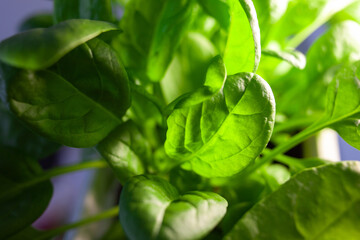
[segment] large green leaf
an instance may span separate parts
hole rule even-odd
[[[180,195],[174,187],[166,181],[156,176],[138,176],[130,179],[123,188],[120,199],[120,221],[129,239],[199,239],[203,237],[215,227],[224,215],[226,211],[227,201],[215,193],[195,191]]]
[[[334,123],[330,126],[335,129],[345,141],[354,147],[360,150],[360,79],[360,61],[350,66],[345,67],[337,73],[329,88],[327,96],[327,105],[326,114],[323,120],[329,123]]]
[[[146,165],[150,157],[150,149],[149,145],[146,140],[139,131],[133,122],[127,122],[119,126],[117,129],[116,129],[97,146],[97,148],[101,154],[107,161],[112,168],[120,182],[125,183],[127,179],[133,176],[139,175],[144,173]]]
[[[12,79],[8,89],[9,100],[12,110],[24,121],[37,131],[59,143],[75,147],[89,147],[96,144],[109,134],[115,127],[121,123],[121,118],[130,104],[129,89],[127,75],[116,55],[111,48],[100,40],[95,39],[87,45],[83,45],[66,56],[59,64],[59,71],[63,77],[53,72],[45,70],[35,72],[22,70]]]
[[[70,19],[80,19],[78,18],[87,19],[107,21],[113,21],[112,11],[111,4],[111,0],[54,0],[54,17],[56,22],[64,21]]]
[[[5,239],[25,228],[31,225],[43,212],[46,208],[52,196],[52,186],[49,180],[34,184],[27,187],[25,185],[42,172],[41,168],[37,161],[29,158],[18,153],[13,149],[7,148],[0,146],[1,159],[0,164],[0,230],[0,238]],[[17,188],[19,188],[15,191],[11,191]],[[18,186],[24,186],[21,188]]]
[[[167,138],[165,144],[165,150],[170,157],[181,161],[187,162],[182,165],[187,169],[192,169],[197,173],[206,177],[229,176],[239,172],[255,159],[261,152],[268,142],[271,135],[274,123],[275,109],[275,104],[271,90],[267,83],[257,75],[250,73],[239,73],[239,74],[228,76],[223,87],[219,89],[210,98],[200,98],[197,102],[195,97],[190,95],[193,105],[188,105],[184,104],[172,112],[167,121],[168,125]],[[186,97],[181,102],[186,102]]]
[[[260,61],[261,52],[260,35],[260,31],[257,19],[255,8],[251,0],[228,0],[231,18],[230,25],[228,31],[228,37],[223,54],[224,61],[229,75],[232,75],[241,72],[256,72]]]
[[[358,239],[360,236],[360,230],[358,226],[360,211],[360,162],[342,162],[317,168],[306,170],[296,175],[272,194],[257,204],[249,211],[245,215],[235,226],[225,239],[309,239]]]
[[[133,0],[128,3],[125,8],[125,12],[120,24],[121,29],[124,31],[114,43],[115,48],[117,48],[126,66],[136,73],[136,75],[147,78],[153,81],[160,81],[169,65],[174,53],[190,23],[194,0],[183,0],[179,1],[165,0]]]
[[[38,28],[21,33],[4,40],[0,44],[0,60],[12,66],[21,68],[34,70],[43,69],[49,67],[58,61],[62,57],[73,49],[80,45],[104,32],[118,29],[114,25],[106,22],[75,19],[66,21],[45,29]]]

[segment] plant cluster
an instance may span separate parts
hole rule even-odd
[[[120,220],[103,235],[102,239],[326,239],[360,239],[360,164],[355,161],[332,163],[322,159],[288,156],[287,152],[324,128],[332,128],[353,147],[360,148],[360,2],[354,0],[114,0],[54,0],[54,15],[37,15],[26,20],[21,27],[21,32],[0,43],[1,118],[0,123],[0,239],[49,239],[69,229],[118,215]],[[36,230],[30,226],[45,210],[52,196],[51,177],[83,169],[109,167],[122,185],[119,206],[79,222],[48,231]],[[81,148],[94,148],[103,159],[43,171],[38,161],[55,152],[60,145]],[[307,51],[302,44],[318,28],[325,29]],[[120,18],[115,15],[115,9],[125,10]]]

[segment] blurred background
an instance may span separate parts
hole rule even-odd
[[[52,179],[54,187],[54,193],[49,207],[40,219],[34,223],[35,227],[41,229],[49,229],[67,223],[79,220],[85,216],[94,214],[117,204],[118,199],[114,198],[114,192],[119,191],[119,186],[113,179],[113,174],[107,174],[108,169],[103,170],[90,170],[69,174]],[[51,13],[52,9],[52,1],[48,0],[0,0],[0,41],[18,32],[22,22],[26,18],[32,15],[40,13]],[[360,152],[343,141],[335,132],[326,130],[319,135],[316,139],[311,139],[310,144],[315,141],[319,143],[319,151],[328,154],[321,157],[333,160],[360,160]],[[96,152],[91,149],[77,149],[65,147],[61,147],[59,151],[54,155],[49,157],[41,162],[44,168],[77,163],[83,160],[95,159],[99,158]],[[98,228],[92,231],[90,225],[86,231],[80,229],[79,232],[70,231],[60,238],[63,239],[86,239],[91,235],[92,237],[104,234],[98,232]],[[309,46],[318,36],[326,31],[326,26],[322,26],[306,41],[300,45],[298,49],[303,52],[306,52]],[[100,182],[106,189],[96,189],[96,182]],[[112,223],[108,221],[102,224],[107,226]]]

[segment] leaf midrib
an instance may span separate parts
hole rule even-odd
[[[120,124],[121,122],[122,124],[122,120],[115,115],[115,114],[110,111],[104,106],[97,102],[87,95],[77,88],[67,80],[61,76],[53,72],[47,70],[43,70],[44,72],[56,75],[58,78],[62,80],[62,82],[63,82],[72,88],[80,95],[85,99],[89,101],[94,105],[99,108],[104,112],[111,116],[114,120]]]

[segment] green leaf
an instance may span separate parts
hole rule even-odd
[[[211,97],[206,99],[200,99],[196,104],[190,105],[186,105],[173,111],[167,121],[168,125],[167,138],[165,144],[165,150],[170,157],[184,162],[183,166],[187,169],[191,169],[202,176],[211,177],[229,176],[240,172],[258,156],[264,148],[268,142],[273,129],[275,113],[275,105],[272,92],[267,83],[260,77],[251,73],[239,73],[239,74],[228,76],[224,85],[218,92]]]
[[[101,154],[107,161],[115,173],[115,174],[121,183],[125,183],[130,177],[142,174],[145,172],[145,166],[150,157],[150,147],[146,140],[139,131],[133,122],[126,122],[117,128],[97,146],[97,148]]]
[[[53,72],[45,70],[35,72],[22,70],[12,79],[8,89],[9,101],[12,109],[17,116],[38,132],[57,142],[74,147],[92,147],[104,138],[117,126],[121,123],[121,118],[130,104],[127,74],[118,60],[115,52],[108,45],[97,39],[75,50],[63,59],[59,64],[59,70],[63,77]],[[77,58],[81,56],[81,60]]]
[[[282,16],[283,16],[287,9],[289,0],[253,0],[254,5],[257,13],[260,30],[261,32],[260,37],[261,35],[261,40],[263,44],[266,42],[268,34],[272,31],[272,26],[277,23]]]
[[[223,239],[240,239],[244,240],[249,239],[356,239],[360,237],[360,231],[358,227],[358,222],[360,211],[360,192],[359,188],[360,180],[360,162],[341,162],[334,164],[328,165],[303,171],[295,176],[276,191],[260,202],[247,212],[243,218],[239,221],[228,235]]]
[[[227,75],[225,66],[223,61],[220,56],[215,56],[212,60],[207,70],[205,78],[204,86],[201,87],[191,92],[182,95],[169,104],[166,111],[172,111],[173,109],[180,108],[190,107],[198,104],[211,97],[217,93],[221,90]]]
[[[221,186],[219,194],[226,198],[229,204],[228,210],[221,224],[221,228],[225,234],[230,231],[239,219],[242,216],[257,202],[277,189],[290,178],[290,174],[287,168],[278,164],[272,164],[272,165],[261,168],[246,178],[241,174],[222,180],[226,181]]]
[[[332,163],[329,161],[318,158],[296,158],[284,155],[277,155],[275,159],[280,162],[287,165],[290,169],[292,175],[293,175],[305,169],[316,167],[327,164]],[[271,151],[266,150],[265,152],[265,149],[263,153],[271,153]]]
[[[42,159],[48,156],[56,151],[59,147],[59,145],[46,139],[35,133],[31,131],[27,128],[0,102],[0,145],[15,148],[21,152],[25,155],[30,156],[38,160]]]
[[[20,25],[19,29],[20,31],[24,31],[36,28],[47,28],[52,26],[53,24],[53,18],[51,14],[45,13],[41,13],[43,14],[39,14],[31,16],[24,20]]]
[[[262,52],[263,55],[265,55],[273,57],[278,58],[287,62],[293,66],[299,69],[304,69],[306,65],[306,57],[300,52],[295,50],[287,51],[277,51],[273,50],[263,49]]]
[[[207,69],[212,59],[216,54],[216,50],[213,43],[201,34],[196,32],[188,32],[185,36],[176,52],[172,61],[169,66],[161,83],[162,88],[165,89],[164,94],[166,101],[170,102],[181,95],[195,90],[203,85]]]
[[[26,183],[30,181],[42,172],[40,165],[34,160],[20,154],[16,151],[12,149],[0,146],[1,157],[0,166],[0,219],[0,238],[5,239],[30,226],[43,212],[46,208],[52,196],[52,186],[50,181],[45,181],[14,191],[12,191],[10,195],[7,190],[15,188],[18,185]]]
[[[344,140],[354,147],[360,150],[360,100],[360,61],[350,66],[345,67],[338,72],[335,77],[328,90],[327,97],[327,106],[326,113],[323,120],[329,123],[329,125],[337,131]]]
[[[226,30],[229,29],[231,16],[230,15],[230,8],[226,0],[199,0],[199,3],[206,12],[211,16],[216,19],[222,28]]]
[[[106,21],[110,22],[114,20],[112,13],[111,0],[54,0],[54,18],[57,23],[63,21],[71,19],[88,19]]]
[[[358,0],[346,0],[342,1],[334,0],[319,0],[315,1],[301,0],[292,0],[294,1],[289,1],[287,9],[285,13],[277,23],[272,26],[267,39],[277,41],[282,48],[290,47],[291,48],[295,48],[316,30],[330,19],[338,12],[342,10]]]
[[[80,18],[79,7],[80,9],[80,0],[54,0],[54,19],[56,23],[58,23],[62,21],[72,19],[76,19]]]
[[[166,181],[156,176],[138,176],[130,179],[123,188],[120,199],[120,221],[129,239],[198,239],[203,237],[215,227],[224,215],[226,211],[227,201],[215,193],[195,191],[180,195],[174,187]]]
[[[198,190],[205,191],[211,191],[211,188],[209,180],[204,178],[192,171],[188,171],[184,169],[180,166],[177,166],[170,171],[169,178],[170,183],[178,189],[180,193],[185,193],[185,192]]]
[[[120,26],[124,33],[119,36],[114,42],[115,47],[120,54],[126,66],[136,73],[138,76],[147,78],[153,81],[160,81],[172,59],[173,55],[190,23],[194,0],[173,1],[165,0],[132,0],[126,5],[124,15],[121,21]]]
[[[251,0],[228,0],[229,2],[231,19],[228,31],[228,37],[223,54],[224,61],[229,75],[232,75],[241,72],[256,72],[260,61],[261,52],[260,35],[260,31],[257,20],[255,8]]]
[[[307,74],[309,82],[313,82],[320,78],[329,68],[336,65],[349,63],[360,60],[360,37],[357,33],[360,29],[360,25],[352,21],[345,21],[331,26],[330,30],[318,39],[311,47],[307,55],[307,60],[308,64],[305,70]]]
[[[294,69],[284,76],[278,82],[279,88],[270,83],[273,88],[274,92],[279,92],[280,97],[276,96],[278,100],[277,112],[284,112],[289,115],[306,116],[318,114],[322,114],[326,105],[326,91],[335,74],[342,65],[351,63],[360,59],[360,37],[357,33],[360,29],[360,25],[352,21],[345,21],[331,26],[328,32],[323,35],[311,46],[307,55],[307,64],[304,71],[297,71]],[[302,101],[298,101],[301,97]]]
[[[12,66],[20,68],[35,70],[44,69],[52,65],[69,52],[78,46],[97,36],[101,33],[117,29],[115,25],[105,22],[75,19],[66,21],[45,29],[35,29],[20,33],[5,40],[0,43],[0,60]]]

